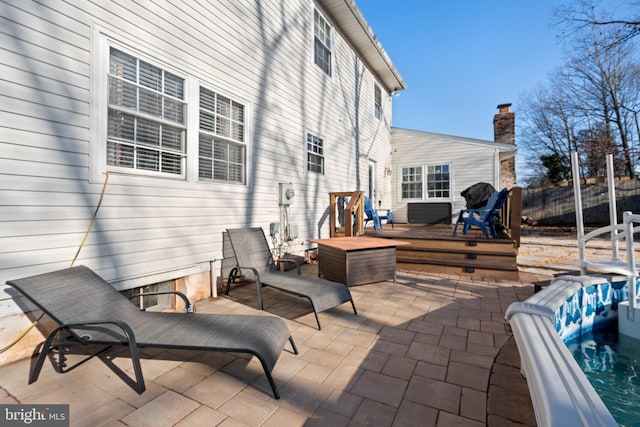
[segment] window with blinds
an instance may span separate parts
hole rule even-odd
[[[110,48],[108,84],[107,164],[111,166],[174,175],[185,176],[186,140],[186,120],[185,83],[184,79],[161,68],[114,48]]]
[[[317,9],[314,12],[314,61],[326,74],[331,75],[332,59],[332,29],[328,22],[324,18]]]
[[[323,139],[310,133],[307,133],[306,144],[307,142],[307,170],[314,173],[324,174],[324,143]]]
[[[199,114],[199,178],[203,180],[220,181],[231,183],[245,184],[245,108],[243,104],[201,86],[199,94],[200,107]]]

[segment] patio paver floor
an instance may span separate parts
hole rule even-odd
[[[30,386],[26,383],[32,360],[23,360],[0,367],[0,403],[70,403],[71,426],[132,425],[177,426],[196,425],[299,426],[305,425],[442,426],[534,426],[535,421],[526,382],[519,373],[519,356],[503,314],[510,303],[526,299],[533,294],[533,282],[551,279],[549,271],[536,266],[524,271],[520,281],[482,280],[460,276],[399,271],[397,283],[386,282],[350,287],[359,313],[354,317],[350,303],[319,314],[323,330],[318,330],[307,300],[269,288],[263,289],[266,313],[282,316],[288,324],[300,353],[296,357],[287,345],[273,373],[281,394],[281,400],[275,400],[258,362],[237,354],[143,350],[142,368],[148,389],[142,396],[135,393],[104,360],[95,358],[77,369],[61,375],[47,362],[38,381]],[[255,313],[257,304],[254,284],[233,287],[230,296],[198,302],[197,313]],[[107,362],[131,375],[131,362],[116,352]],[[303,274],[316,275],[317,266],[305,265]]]

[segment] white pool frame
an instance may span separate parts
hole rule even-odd
[[[517,302],[510,305],[505,315],[511,327],[521,358],[521,370],[527,381],[538,426],[544,427],[551,426],[619,426],[572,356],[563,339],[576,332],[570,321],[568,329],[562,330],[567,322],[562,317],[567,315],[566,303],[578,295],[586,295],[585,288],[599,285],[604,287],[616,281],[626,281],[626,277],[582,275],[584,276],[562,276],[553,280],[551,284],[524,302]],[[618,316],[613,310],[608,310],[605,314],[610,321],[612,316]],[[591,329],[592,325],[583,325]],[[583,326],[581,321],[578,329]]]

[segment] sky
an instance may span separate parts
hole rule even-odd
[[[510,103],[518,121],[517,103],[525,94],[546,81],[549,73],[563,63],[562,49],[556,38],[556,29],[552,28],[553,10],[564,3],[557,0],[463,0],[456,2],[429,0],[357,0],[356,3],[407,85],[393,100],[393,126],[398,127],[493,141],[493,117],[499,104]]]
[[[516,143],[518,122],[518,101],[538,86],[546,83],[549,73],[564,63],[563,49],[557,39],[558,29],[552,26],[554,10],[567,2],[558,0],[462,0],[455,2],[432,0],[356,0],[356,3],[407,85],[393,101],[392,124],[397,127],[493,141],[493,119],[499,104],[511,103],[516,116]]]

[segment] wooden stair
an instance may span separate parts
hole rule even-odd
[[[397,247],[397,270],[454,274],[467,276],[510,280],[519,280],[517,262],[518,249],[515,242],[509,238],[485,239],[480,235],[472,233],[463,237],[452,237],[452,228],[446,225],[422,226],[413,226],[409,224],[397,224],[393,230],[385,226],[382,232],[373,234],[367,231],[367,235],[404,241],[410,244]]]

